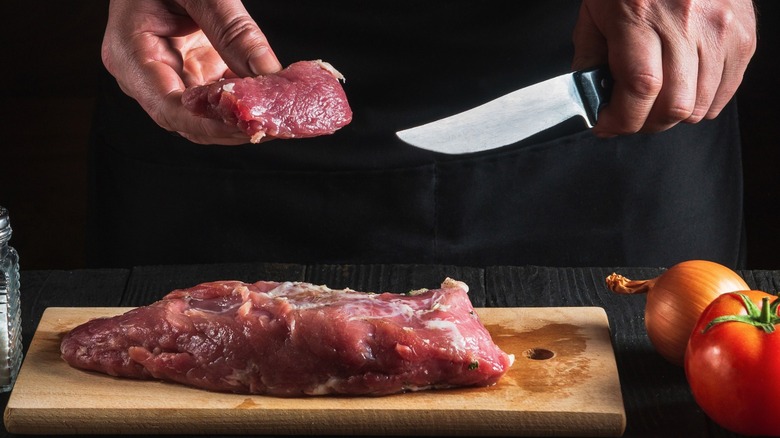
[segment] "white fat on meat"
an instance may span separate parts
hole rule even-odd
[[[455,323],[451,321],[439,319],[434,319],[425,321],[425,327],[434,330],[439,330],[447,332],[452,346],[454,346],[459,351],[464,351],[467,345],[465,337],[463,336]]]
[[[233,93],[234,91],[235,83],[231,82],[230,82],[228,83],[227,83],[222,86],[222,90],[229,93]]]
[[[347,81],[346,80],[343,74],[342,74],[331,64],[320,59],[316,60],[318,65],[331,74],[337,79],[343,82]]]

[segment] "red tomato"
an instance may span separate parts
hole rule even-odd
[[[695,400],[708,416],[721,426],[734,432],[746,435],[780,435],[780,420],[778,416],[778,398],[780,394],[780,327],[774,332],[774,323],[780,323],[777,313],[777,296],[759,291],[743,291],[721,295],[707,306],[700,317],[689,340],[685,356],[685,372]],[[708,327],[717,317],[722,320]]]

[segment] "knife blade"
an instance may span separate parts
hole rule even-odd
[[[582,117],[587,128],[592,128],[597,122],[599,110],[608,102],[612,85],[608,67],[598,67],[593,69],[571,72],[543,81],[515,91],[463,112],[439,120],[396,132],[397,137],[410,145],[427,150],[449,154],[462,154],[490,150],[515,143],[575,117]]]

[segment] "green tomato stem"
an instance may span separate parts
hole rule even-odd
[[[736,322],[745,323],[761,329],[767,333],[773,333],[775,330],[775,325],[780,323],[780,318],[777,314],[777,310],[780,300],[775,300],[770,306],[769,301],[769,297],[763,297],[761,308],[755,305],[745,294],[736,293],[740,297],[747,312],[747,315],[724,315],[713,319],[702,331],[703,334],[714,326],[726,322]]]
[[[761,323],[766,324],[772,323],[772,316],[770,312],[769,299],[768,297],[762,297],[762,305],[761,309],[760,318]]]

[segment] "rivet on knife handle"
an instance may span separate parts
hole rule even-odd
[[[587,117],[588,128],[592,128],[598,120],[598,113],[609,100],[611,96],[612,85],[613,81],[609,69],[605,65],[594,69],[579,71],[574,73],[574,80],[582,98]]]

